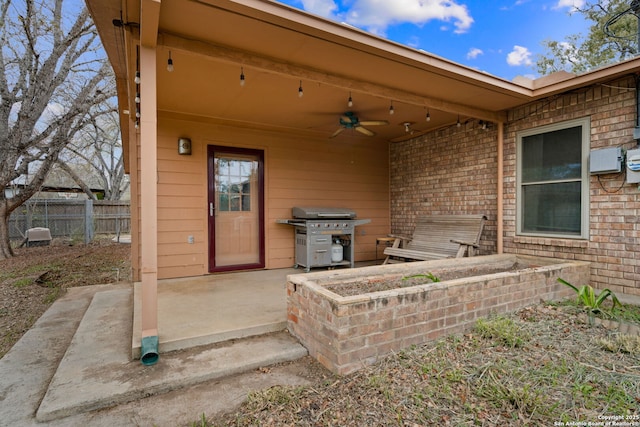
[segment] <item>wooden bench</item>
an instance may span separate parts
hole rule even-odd
[[[383,254],[387,256],[383,264],[415,260],[430,260],[448,258],[457,258],[466,256],[474,256],[477,249],[486,219],[485,215],[436,215],[430,216],[418,217],[412,238],[394,235],[388,236],[396,238],[392,246],[385,249]]]

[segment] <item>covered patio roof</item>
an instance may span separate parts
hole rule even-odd
[[[118,79],[121,111],[134,111],[135,84],[133,80],[138,59],[134,43],[139,34],[158,46],[157,65],[158,111],[194,116],[237,126],[301,134],[309,137],[328,138],[340,127],[340,117],[347,111],[353,111],[360,120],[387,120],[389,124],[369,128],[377,135],[368,137],[349,128],[334,139],[337,143],[351,138],[378,138],[388,141],[400,141],[459,121],[482,120],[488,122],[505,121],[504,111],[532,100],[614,75],[627,73],[638,66],[637,60],[578,77],[564,72],[535,81],[520,77],[512,82],[452,62],[424,51],[413,49],[375,36],[347,25],[326,20],[273,1],[249,0],[87,0]],[[166,71],[170,54],[174,65],[174,72]],[[241,71],[245,77],[245,86],[240,85]],[[299,86],[303,88],[304,96],[298,97]],[[405,123],[410,123],[411,133],[407,133]],[[346,105],[351,95],[353,107]],[[395,114],[388,114],[392,104]]]

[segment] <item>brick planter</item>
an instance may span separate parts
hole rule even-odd
[[[343,375],[357,370],[392,352],[443,336],[464,331],[478,319],[493,313],[506,313],[543,300],[558,300],[572,295],[573,291],[555,280],[560,277],[579,286],[589,282],[589,263],[584,262],[506,254],[434,261],[429,261],[290,275],[287,282],[288,306],[288,329],[308,349],[309,353],[332,372]],[[480,267],[511,268],[515,265],[519,266],[518,270],[450,280],[419,285],[344,297],[326,289],[325,285],[347,286],[350,281],[367,279],[377,281],[430,272],[438,276],[448,271],[471,271]]]

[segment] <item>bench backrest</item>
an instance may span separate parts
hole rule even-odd
[[[482,233],[486,216],[482,215],[437,215],[433,216],[425,216],[417,218],[415,229],[411,240],[406,247],[407,249],[455,256],[460,246],[459,244],[450,242],[453,239],[478,244]]]

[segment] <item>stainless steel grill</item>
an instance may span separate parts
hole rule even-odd
[[[356,214],[353,210],[340,208],[304,207],[293,207],[292,212],[293,219],[278,219],[278,223],[290,225],[295,227],[295,268],[305,267],[305,271],[309,272],[311,268],[316,267],[354,266],[354,234],[356,226],[369,223],[370,219],[356,219]]]

